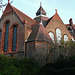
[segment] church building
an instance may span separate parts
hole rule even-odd
[[[57,10],[54,11],[56,11],[54,15],[53,16],[49,18],[48,16],[47,18],[46,12],[43,8],[41,4],[37,12],[36,13],[36,17],[33,19],[10,4],[9,0],[8,3],[0,19],[0,53],[3,54],[4,54],[9,57],[16,57],[20,58],[26,56],[27,58],[31,58],[35,59],[35,60],[40,62],[42,65],[42,63],[46,63],[47,53],[48,53],[48,49],[51,43],[56,43],[54,42],[60,43],[61,40],[65,42],[68,41],[73,41],[74,43],[75,35],[75,25],[73,25],[72,19],[69,20],[69,24],[64,24],[59,15],[58,14]]]

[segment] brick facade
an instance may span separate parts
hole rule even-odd
[[[56,36],[56,30],[58,27],[61,31],[61,36],[63,41],[64,39],[63,40],[64,35],[67,35],[69,40],[70,41],[73,37],[69,32],[62,21],[57,12],[57,10],[55,14],[55,15],[50,18],[46,17],[46,13],[43,9],[42,6],[39,10],[39,12],[38,12],[36,17],[35,20],[34,20],[19,10],[14,7],[9,3],[8,3],[7,7],[6,7],[4,12],[1,18],[0,23],[1,36],[0,45],[0,53],[5,54],[7,56],[12,57],[16,57],[20,58],[25,56],[29,58],[33,58],[34,59],[40,63],[43,64],[47,63],[47,61],[52,62],[53,62],[52,59],[53,61],[52,57],[49,57],[49,61],[48,58],[48,49],[51,43],[53,43],[51,38],[48,33],[51,32],[54,34],[54,35],[55,43],[57,39]],[[9,22],[9,31],[8,35],[9,33],[8,38],[8,48],[7,52],[4,52],[5,32],[6,26],[6,22]],[[16,51],[12,51],[13,35],[13,28],[15,24],[17,27],[17,36]],[[40,13],[40,14],[38,13],[43,11],[45,13]],[[36,24],[35,22],[36,20]],[[40,10],[41,9],[43,10]]]
[[[3,18],[2,19],[0,22],[0,27],[2,30],[2,32],[1,37],[2,37],[0,42],[1,46],[0,44],[1,48],[0,46],[0,52],[7,55],[7,56],[11,56],[12,53],[15,53],[13,54],[17,53],[17,55],[15,55],[17,58],[19,50],[21,53],[21,50],[24,57],[23,49],[24,51],[24,44],[25,34],[24,36],[25,32],[25,26],[23,25],[26,25],[22,23],[15,13],[12,14],[7,16]],[[5,34],[5,30],[6,22],[9,21],[9,30],[8,43],[8,48],[7,52],[3,52],[4,48],[4,44]],[[16,25],[17,25],[17,40],[16,51],[12,51],[12,46],[13,32],[13,26]]]
[[[46,63],[47,63],[47,61],[48,49],[50,45],[50,44],[46,42],[35,41],[33,42],[27,42],[26,45],[27,45],[26,48],[27,46],[26,51],[26,57],[35,59],[36,61],[43,65]]]
[[[71,38],[73,38],[73,37],[69,32],[62,21],[53,19],[49,24],[48,22],[48,25],[46,27],[47,32],[50,33],[48,32],[53,32],[55,37],[55,42],[56,40],[56,30],[58,27],[61,31],[62,40],[64,40],[63,37],[65,34],[68,35],[69,39],[70,42]]]

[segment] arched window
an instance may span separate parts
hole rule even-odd
[[[49,32],[49,36],[50,36],[53,42],[54,42],[54,34],[51,32]]]
[[[64,35],[64,42],[68,41],[68,36],[66,35]]]
[[[17,41],[17,25],[14,25],[13,28],[13,35],[12,46],[12,51],[16,51],[16,47]]]
[[[0,41],[1,39],[1,29],[0,31]]]
[[[60,43],[61,39],[61,31],[58,27],[56,30],[56,35],[57,43]]]
[[[7,52],[8,46],[8,40],[9,28],[9,22],[7,22],[5,28],[5,34],[4,45],[4,52]]]

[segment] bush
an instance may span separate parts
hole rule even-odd
[[[0,75],[38,75],[38,71],[39,72],[41,67],[40,66],[37,62],[31,59],[24,58],[22,59],[13,58],[9,58],[5,56],[0,54]]]

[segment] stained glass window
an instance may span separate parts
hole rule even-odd
[[[57,43],[60,43],[61,39],[61,30],[58,28],[57,27],[56,32]]]
[[[49,36],[50,36],[53,42],[54,42],[54,34],[51,32],[49,32]]]
[[[0,32],[0,41],[1,39],[1,30]]]
[[[8,46],[8,40],[9,28],[9,22],[7,22],[6,25],[5,31],[5,35],[4,46],[4,52],[7,52]]]
[[[12,51],[16,51],[16,47],[17,39],[17,27],[18,26],[14,25],[13,30],[13,38],[12,47]]]

